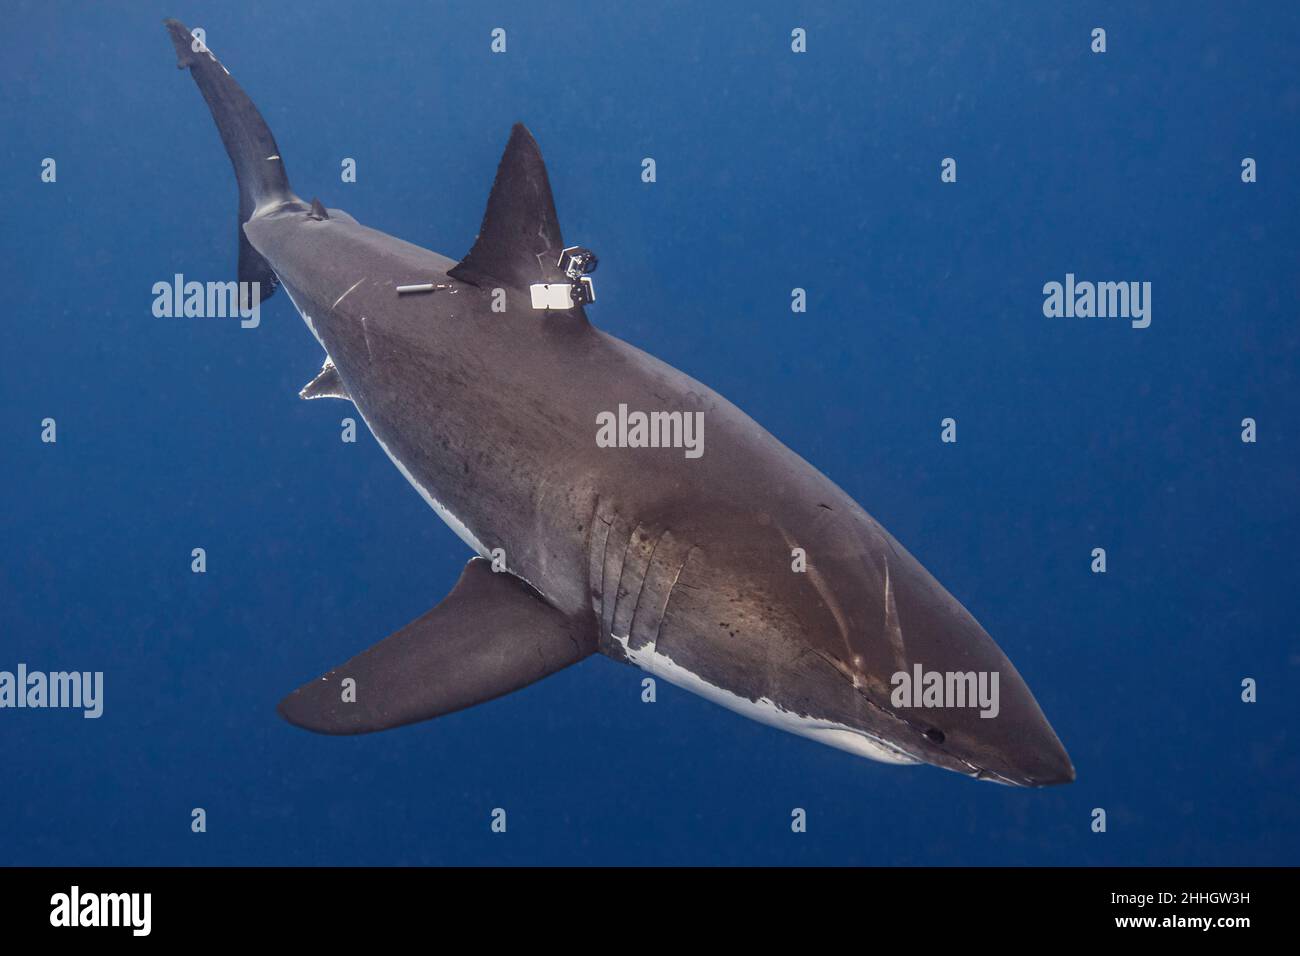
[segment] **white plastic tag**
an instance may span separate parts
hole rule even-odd
[[[573,308],[573,304],[570,284],[565,283],[543,284],[531,284],[530,289],[533,310],[568,310]]]

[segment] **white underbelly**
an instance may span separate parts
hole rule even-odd
[[[915,764],[921,762],[888,743],[838,723],[796,714],[785,710],[767,697],[754,701],[708,682],[681,666],[653,647],[630,649],[628,637],[612,636],[622,647],[630,661],[648,673],[751,719],[863,757],[891,764]]]

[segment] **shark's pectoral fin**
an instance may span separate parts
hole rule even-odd
[[[515,124],[499,165],[478,237],[467,256],[448,272],[451,277],[482,287],[504,286],[527,292],[533,283],[562,283],[568,281],[558,262],[564,246],[545,165],[535,140],[522,124]]]
[[[299,391],[300,398],[307,400],[323,398],[339,398],[351,401],[351,397],[341,379],[331,359],[327,357],[322,368],[316,377]]]
[[[344,664],[287,696],[279,705],[279,713],[293,725],[327,734],[358,734],[391,728],[443,715],[517,690],[584,658],[596,651],[594,632],[577,624],[545,601],[524,581],[506,572],[494,573],[487,559],[471,559],[453,591],[432,610]]]

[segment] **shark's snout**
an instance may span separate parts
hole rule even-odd
[[[1076,773],[1067,752],[1020,673],[976,619],[917,564],[899,559],[886,593],[892,632],[886,635],[895,649],[889,677],[890,709],[913,731],[917,755],[927,762],[983,779],[1031,788],[1074,781]]]
[[[927,762],[983,780],[1024,787],[1041,787],[1073,782],[1076,776],[1073,764],[1065,748],[1040,710],[1035,717],[1022,716],[1013,727],[983,726],[963,722],[960,728],[945,733],[941,726],[948,722],[943,714],[936,715],[933,726],[924,733],[925,744],[920,754]],[[1037,704],[1022,683],[1021,688],[1027,699],[1012,708],[1024,714],[1037,710]]]
[[[1032,749],[1028,755],[1012,755],[1008,762],[1018,767],[1022,776],[1016,782],[1025,786],[1039,787],[1070,783],[1076,779],[1075,769],[1066,750],[1050,727],[1044,720],[1044,734],[1029,743]]]

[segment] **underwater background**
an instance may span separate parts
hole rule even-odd
[[[1300,837],[1298,501],[1300,7],[1292,3],[955,4],[654,3],[8,2],[0,44],[0,284],[4,302],[0,413],[0,669],[104,671],[104,716],[88,721],[76,710],[0,710],[0,864],[1296,864]],[[972,611],[1020,670],[1075,762],[1078,782],[1041,791],[1003,788],[933,768],[878,765],[754,723],[664,683],[642,704],[641,672],[598,656],[503,699],[423,724],[357,739],[313,736],[276,716],[278,699],[426,611],[450,590],[469,555],[362,430],[355,445],[338,440],[342,403],[298,400],[323,355],[283,293],[267,301],[255,330],[230,319],[155,318],[153,283],[234,278],[236,182],[208,112],[161,26],[167,15],[199,28],[275,131],[294,188],[381,230],[457,258],[471,247],[510,123],[527,122],[545,156],[565,238],[601,254],[592,322],[714,387],[850,493]],[[1151,282],[1151,321],[1044,317],[1042,287],[1070,272],[1082,280]],[[508,833],[489,830],[493,808],[508,810]],[[807,810],[807,833],[791,832],[791,809]],[[194,547],[206,549],[207,573],[190,573]],[[957,443],[940,442],[945,417],[957,420]],[[40,441],[44,418],[57,420],[57,443]],[[343,158],[356,159],[357,182],[340,181]],[[1093,548],[1106,549],[1107,573],[1092,573]],[[806,289],[807,312],[791,311],[793,288]],[[1242,442],[1242,419],[1257,421],[1258,441]],[[946,157],[957,160],[957,182],[940,181]],[[207,832],[190,832],[196,807],[207,811]],[[1258,182],[1242,182],[1244,158],[1257,161]],[[1258,702],[1241,701],[1244,679],[1257,681]]]

